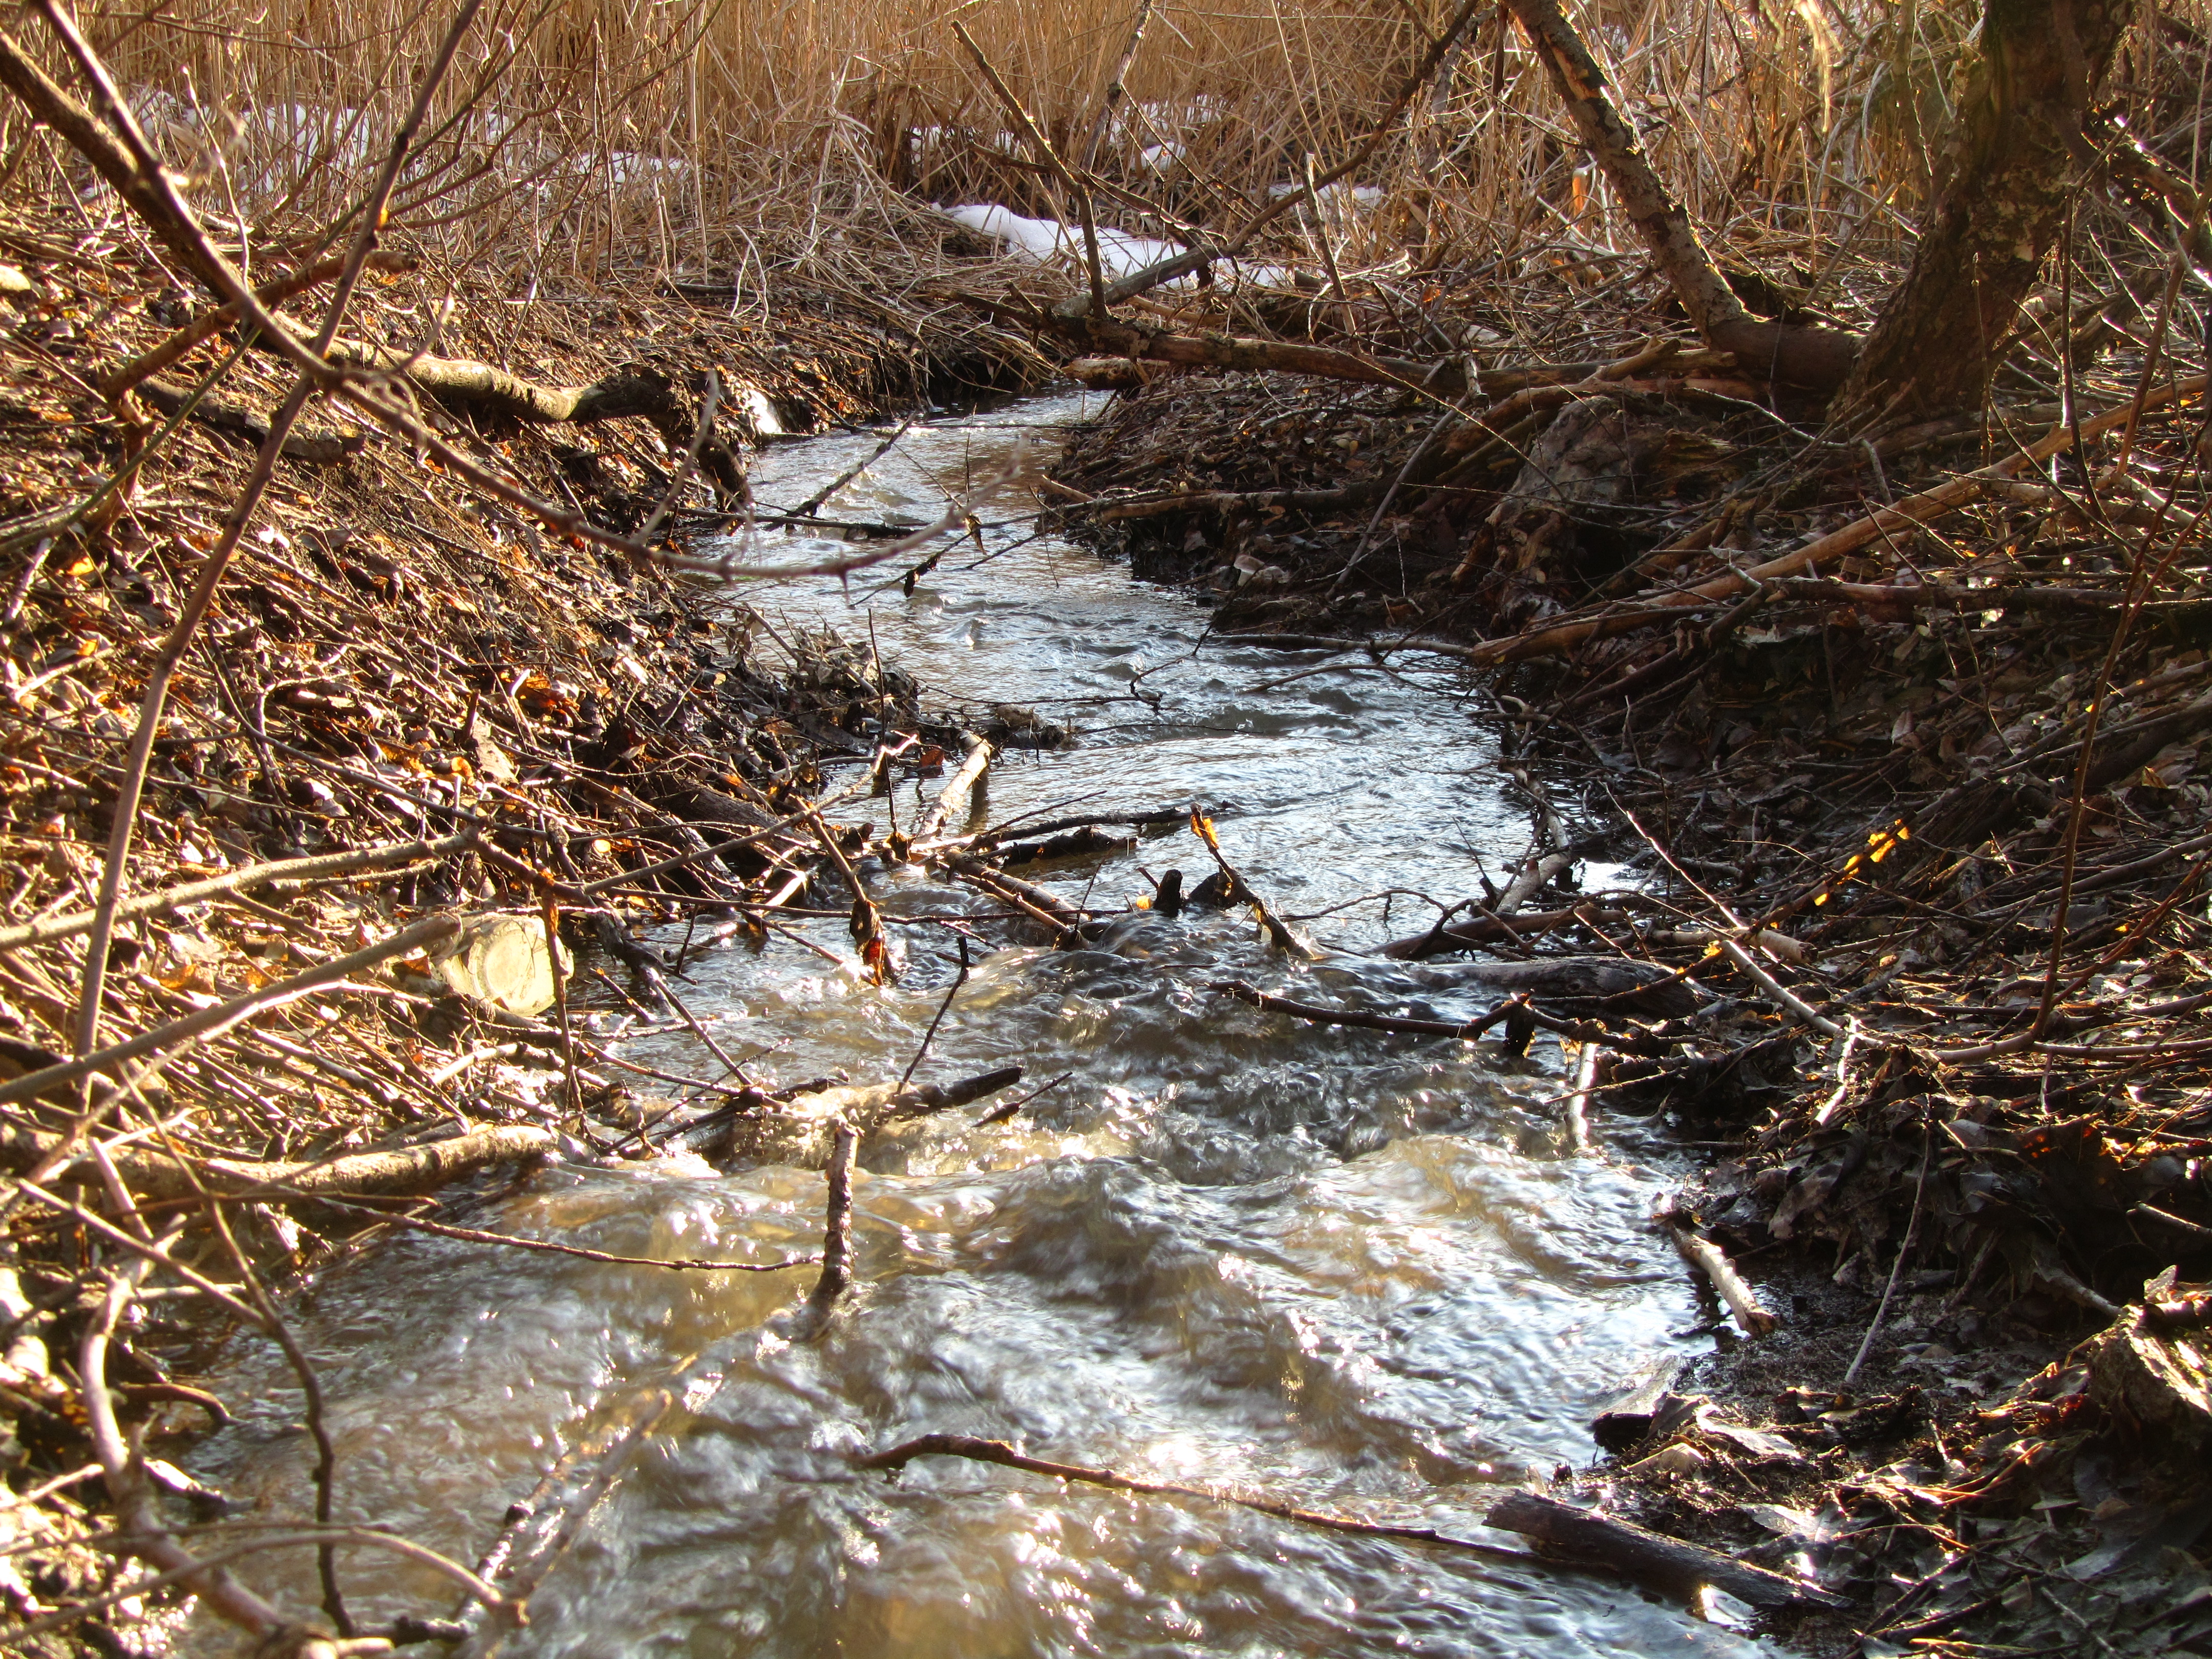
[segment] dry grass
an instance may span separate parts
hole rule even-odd
[[[489,0],[444,95],[440,137],[407,177],[394,215],[413,247],[519,297],[685,279],[732,284],[735,312],[841,293],[919,307],[918,289],[946,269],[946,227],[928,205],[980,200],[1066,216],[951,34],[961,21],[1062,148],[1080,150],[1136,10],[1135,0],[1084,0],[1050,8],[1003,0]],[[1763,273],[1790,300],[1863,322],[1896,270],[1932,185],[1951,101],[1972,66],[1976,0],[1806,0],[1741,11],[1701,0],[1607,1],[1577,13],[1659,167],[1725,261]],[[1503,333],[1531,343],[1559,328],[1560,304],[1639,276],[1644,250],[1571,137],[1531,52],[1498,14],[1484,18],[1360,179],[1364,197],[1279,221],[1274,260],[1460,292],[1480,288]],[[338,216],[384,147],[447,8],[415,0],[185,1],[156,15],[108,0],[88,21],[211,215],[243,243],[298,240]],[[1109,204],[1124,228],[1172,236],[1170,217],[1217,228],[1237,221],[1270,189],[1349,153],[1454,9],[1446,0],[1185,0],[1155,11],[1097,170],[1161,215]],[[2110,98],[2134,129],[2194,173],[2212,3],[2191,0],[2147,16],[2124,47]],[[0,108],[0,192],[50,192],[71,164]],[[2119,273],[2092,265],[2084,282],[2109,290]],[[122,216],[94,194],[82,210]]]
[[[451,126],[402,191],[402,223],[460,264],[495,263],[517,287],[714,272],[758,292],[775,269],[878,279],[884,247],[905,243],[929,265],[936,239],[915,202],[987,199],[1048,212],[1053,202],[951,35],[961,19],[1048,131],[1072,147],[1087,130],[1135,9],[1132,0],[1083,0],[1056,6],[927,2],[493,0],[445,99]],[[1934,156],[1978,5],[1799,2],[1742,12],[1696,0],[1607,5],[1580,14],[1658,162],[1712,240],[1816,301],[1850,308],[1852,267],[1891,264],[1929,188]],[[105,4],[88,20],[215,214],[266,237],[327,222],[381,149],[445,10],[408,1],[189,1],[161,12]],[[1451,8],[1442,0],[1201,0],[1158,9],[1129,81],[1132,106],[1101,152],[1100,170],[1192,221],[1218,223],[1316,155],[1325,166],[1370,124]],[[1457,60],[1362,182],[1384,192],[1380,207],[1292,228],[1293,243],[1325,234],[1346,268],[1566,265],[1590,283],[1641,262],[1632,233],[1585,168],[1524,42],[1494,17],[1478,21]],[[2203,0],[2191,0],[2130,40],[2115,85],[2138,131],[2169,137],[2190,163],[2195,100],[2156,94],[2202,82]],[[46,187],[60,163],[0,114],[13,189]]]

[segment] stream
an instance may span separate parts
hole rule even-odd
[[[678,1402],[540,1590],[510,1656],[1533,1655],[1753,1655],[1759,1644],[1613,1580],[1550,1566],[1322,1531],[1221,1504],[1104,1492],[950,1459],[917,1461],[896,1478],[852,1470],[852,1455],[934,1431],[1010,1439],[1031,1454],[1490,1540],[1480,1516],[1528,1474],[1589,1461],[1594,1408],[1657,1358],[1707,1346],[1689,1276],[1647,1216],[1691,1162],[1658,1125],[1593,1112],[1601,1157],[1574,1157],[1561,1124],[1559,1057],[1547,1038],[1516,1063],[1481,1045],[1293,1024],[1205,988],[1236,977],[1304,998],[1456,1020],[1495,1000],[1450,969],[1368,954],[1432,917],[1414,890],[1453,901],[1523,850],[1529,835],[1463,675],[1428,658],[1395,665],[1206,642],[1204,609],[1033,528],[1034,484],[1082,401],[1065,397],[921,425],[823,513],[928,521],[972,478],[1018,468],[977,510],[988,526],[902,595],[893,568],[746,593],[778,634],[831,627],[921,680],[928,709],[1024,706],[1079,733],[1063,750],[1004,752],[988,775],[990,821],[1207,805],[1228,859],[1328,956],[1308,966],[1269,953],[1245,911],[1129,917],[1094,949],[980,951],[915,1077],[941,1082],[1018,1061],[1028,1088],[1073,1073],[1005,1123],[973,1127],[995,1098],[872,1142],[855,1181],[856,1281],[821,1340],[793,1344],[789,1316],[814,1272],[676,1273],[402,1234],[329,1273],[293,1314],[325,1392],[341,1468],[337,1510],[473,1562],[550,1462],[672,1382]],[[958,968],[945,928],[899,925],[900,982],[878,990],[784,938],[693,953],[679,985],[688,1004],[757,1077],[894,1079],[912,1058]],[[575,1164],[548,1169],[452,1218],[619,1254],[768,1261],[820,1249],[823,1177],[774,1166],[711,1180],[688,1165]],[[279,1516],[312,1490],[300,1390],[274,1345],[250,1332],[229,1341],[212,1384],[239,1415],[191,1457],[193,1473]],[[1126,854],[1024,874],[1103,908],[1127,904],[1171,866],[1194,883],[1212,865],[1189,830],[1163,829]],[[357,1619],[449,1607],[452,1586],[398,1555],[349,1551],[343,1571]],[[795,502],[873,450],[878,435],[841,433],[767,451],[755,478],[763,501]],[[906,866],[871,880],[890,918],[998,913],[969,890]],[[313,1556],[296,1550],[247,1564],[253,1583],[315,1605]],[[716,1069],[684,1032],[625,1042],[625,1056],[696,1076]],[[842,917],[797,924],[849,961]],[[824,544],[776,535],[762,556],[804,558]],[[226,1639],[203,1619],[185,1647],[213,1654]]]

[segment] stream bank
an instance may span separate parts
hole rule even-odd
[[[1079,1645],[1108,1627],[1117,1640],[1231,1645],[1257,1630],[1286,1647],[1349,1628],[1375,1646],[1465,1640],[1466,1607],[1500,1620],[1482,1638],[1513,1650],[1688,1641],[1726,1651],[1736,1639],[1612,1587],[1508,1564],[1498,1580],[1396,1547],[1289,1542],[1275,1526],[1101,1510],[1071,1498],[1047,1528],[1089,1535],[1040,1565],[1030,1489],[1012,1479],[981,1492],[917,1472],[886,1498],[852,1479],[850,1459],[907,1429],[1019,1432],[1042,1449],[1246,1487],[1282,1483],[1379,1515],[1487,1501],[1583,1447],[1583,1425],[1614,1385],[1716,1333],[1644,1213],[1664,1194],[1692,1188],[1680,1141],[1759,1133],[1747,1158],[1723,1166],[1682,1216],[1743,1259],[1777,1304],[1784,1302],[1762,1254],[1785,1235],[1826,1234],[1854,1271],[1841,1287],[1790,1289],[1784,1321],[1832,1323],[1854,1334],[1896,1279],[1852,1399],[1771,1396],[1784,1380],[1819,1387],[1809,1350],[1742,1346],[1733,1395],[1771,1407],[1758,1424],[1717,1420],[1691,1407],[1635,1449],[1663,1466],[1629,1476],[1644,1514],[1779,1565],[1814,1554],[1844,1583],[1896,1570],[1938,1529],[1976,1547],[1928,1563],[1892,1634],[1920,1620],[1980,1618],[2024,1559],[2049,1564],[2095,1528],[2154,1639],[2193,1639],[2164,1494],[2076,1425],[2089,1420],[2091,1372],[2059,1370],[2016,1396],[2000,1368],[2025,1369],[2087,1324],[2068,1325],[2084,1293],[2112,1301],[2149,1260],[2105,1248],[2113,1210],[2141,1203],[2189,1224],[2192,1107],[2185,1071],[2146,1097],[2041,1071],[1978,1069],[1963,1079],[1801,1042],[1688,934],[1721,929],[1765,887],[1808,876],[1851,922],[1812,940],[1839,953],[1760,969],[1798,985],[1808,967],[1844,982],[1822,1018],[1864,1021],[1864,1045],[1964,1011],[2002,1032],[2033,964],[1984,969],[1979,985],[1932,970],[1976,944],[1908,927],[1925,887],[1899,893],[1899,872],[1964,894],[2033,941],[2034,901],[2048,899],[2050,782],[1962,796],[1994,849],[1928,864],[1923,817],[1907,840],[1869,839],[1885,826],[1851,790],[1919,818],[1964,732],[1940,696],[2019,697],[2015,752],[2063,760],[2067,676],[2095,654],[2061,634],[1825,611],[1817,652],[1806,631],[1743,627],[1747,613],[1664,656],[1603,655],[1572,665],[1597,678],[1579,687],[1539,666],[1500,684],[1461,678],[1470,617],[1515,618],[1494,595],[1425,581],[1407,538],[1382,569],[1391,580],[1334,598],[1328,564],[1300,592],[1297,555],[1358,541],[1364,518],[1318,526],[1296,500],[1235,504],[1261,520],[1224,582],[1243,597],[1216,620],[1266,623],[1272,639],[1209,642],[1194,617],[1131,618],[1111,570],[1021,558],[1034,504],[979,515],[974,585],[956,593],[943,564],[870,574],[899,594],[863,645],[847,588],[757,608],[750,618],[658,574],[609,568],[490,509],[443,515],[412,458],[386,452],[345,491],[286,489],[240,599],[250,625],[216,636],[243,654],[186,680],[149,817],[150,888],[280,855],[363,851],[348,824],[374,826],[379,847],[406,848],[428,827],[483,823],[476,866],[410,859],[397,882],[216,902],[238,918],[149,927],[112,964],[135,1021],[185,1018],[228,994],[337,955],[420,909],[489,905],[526,919],[549,892],[565,916],[595,882],[648,896],[611,919],[668,919],[641,942],[586,927],[571,939],[623,989],[580,996],[572,1012],[592,1048],[616,1056],[547,1064],[561,1042],[544,1022],[429,1009],[421,978],[350,994],[396,1012],[383,1025],[343,1017],[256,1026],[251,1060],[185,1058],[164,1079],[193,1106],[204,1172],[251,1153],[245,1186],[307,1181],[336,1152],[366,1150],[397,1117],[415,1138],[514,1128],[559,1149],[562,1163],[514,1191],[461,1194],[457,1218],[495,1242],[434,1235],[376,1249],[340,1250],[345,1268],[298,1316],[333,1358],[329,1421],[346,1431],[341,1489],[463,1555],[495,1527],[486,1477],[503,1493],[621,1437],[622,1405],[672,1379],[683,1384],[685,1431],[614,1510],[621,1524],[586,1536],[578,1579],[548,1582],[560,1643],[611,1640],[595,1607],[620,1612],[619,1586],[641,1582],[668,1628],[944,1646],[973,1617],[964,1552],[977,1533],[1002,1586],[1034,1571],[1052,1590],[1043,1626],[1024,1623],[1020,1595],[993,1601],[1010,1650]],[[1302,974],[1246,938],[1241,920],[1162,928],[1125,910],[1144,894],[1122,865],[1080,864],[1036,884],[1111,934],[1042,953],[1027,927],[1049,927],[999,883],[977,915],[888,840],[912,816],[837,839],[849,859],[888,854],[871,915],[828,873],[783,895],[769,949],[865,952],[871,936],[907,988],[858,992],[851,977],[742,970],[740,918],[790,878],[763,866],[836,863],[809,831],[695,886],[679,872],[665,884],[638,872],[694,840],[802,817],[823,775],[866,772],[884,738],[917,739],[890,770],[925,800],[957,769],[978,727],[996,732],[988,827],[1115,811],[1109,831],[1172,830],[1194,794],[1212,809],[1224,848],[1295,927],[1370,891],[1375,862],[1409,890],[1345,934],[1352,953],[1437,933],[1433,911],[1477,857],[1500,873],[1571,848],[1572,861],[1522,894],[1518,923],[1462,922],[1432,942],[1632,954],[1717,988],[1717,1010],[1649,1090],[1624,1066],[1594,1112],[1612,1161],[1583,1162],[1557,1108],[1564,1087],[1540,1038],[1537,1070],[1453,1038],[1443,1061],[1413,1032],[1389,1033],[1388,1021],[1457,1028],[1497,1006],[1480,981],[1423,961],[1424,951]],[[744,1173],[714,1195],[620,1166],[632,1126],[642,1138],[665,1100],[633,1080],[720,1089],[653,996],[647,969],[714,975],[702,1024],[793,1016],[811,1033],[778,1052],[772,1077],[793,1085],[830,1079],[857,1054],[912,1054],[951,984],[954,923],[996,946],[977,978],[976,1012],[1016,1007],[1002,1032],[942,1036],[942,1060],[1115,1050],[1089,1115],[996,1133],[924,1127],[871,1150],[857,1182],[862,1286],[881,1282],[825,1350],[796,1345],[776,1322],[792,1292],[784,1280],[724,1274],[741,1287],[672,1294],[641,1260],[797,1261],[819,1238],[821,1182],[779,1165]],[[33,570],[17,706],[51,696],[67,713],[19,723],[36,738],[18,750],[27,846],[19,915],[67,908],[90,875],[99,741],[114,742],[128,702],[69,690],[85,669],[141,662],[199,515],[190,468],[118,521],[117,558]],[[150,1413],[159,1444],[199,1419],[219,1369],[250,1402],[207,1460],[186,1461],[295,1513],[310,1486],[279,1344],[245,1339],[227,1358],[153,1317],[112,1351]],[[2129,742],[2161,741],[2124,787],[2160,810],[2154,821],[2125,795],[2086,868],[2106,908],[2076,948],[2106,951],[2193,872],[2187,756],[2171,754],[2197,663],[2171,643],[2143,665]],[[1383,483],[1421,424],[1385,401],[1337,405],[1283,381],[1183,385],[1254,428],[1160,425],[1176,465],[1262,462],[1293,436],[1299,465],[1268,480],[1277,489]],[[587,458],[531,439],[494,438],[542,481],[595,499],[607,514],[649,508],[668,440],[634,426]],[[2112,1027],[2158,1047],[2194,981],[2179,962],[2061,1004],[2062,1038]],[[94,1313],[71,1299],[106,1245],[69,1258],[65,1230],[40,1236],[67,1270],[28,1280],[17,1333],[70,1352]],[[1382,1035],[1316,1037],[1275,1009],[1249,1014],[1166,990],[1162,963],[1185,980],[1228,971],[1263,994],[1386,1022]],[[1002,434],[957,437],[930,465],[929,489],[872,502],[870,474],[838,500],[916,523],[916,507],[961,497],[1005,457]],[[416,1513],[423,1445],[391,1446],[401,1406],[435,1400],[459,1447],[495,1455],[462,1466],[465,1505],[437,1487],[436,1513]],[[20,1027],[38,1067],[53,1057],[76,964],[68,941],[26,968]],[[88,457],[80,428],[94,406],[60,380],[49,403],[26,403],[52,496]],[[252,1242],[303,1273],[360,1218],[308,1207],[254,1213],[268,1236]],[[1385,659],[1396,635],[1418,626],[1435,668],[1368,667],[1314,642],[1322,621],[1375,625]],[[628,1258],[544,1276],[514,1265],[463,1265],[519,1238]],[[1218,558],[1218,512],[1135,514],[1161,549]],[[1624,694],[1618,750],[1547,709],[1657,671]],[[1453,697],[1486,708],[1502,750],[1441,765],[1468,731],[1421,724]],[[809,1583],[863,1583],[764,1607],[730,1588],[773,1580],[797,1551],[820,1570]],[[22,348],[51,376],[87,316],[35,314]],[[380,1619],[425,1593],[404,1576],[349,1580]],[[994,634],[1037,630],[998,683],[977,673]],[[37,1457],[66,1462],[62,1411],[27,1412]],[[2001,1274],[2026,1284],[2002,1318],[1985,1304],[1944,1305]],[[736,1568],[727,1541],[678,1517],[725,1509],[747,1535]],[[1429,713],[1395,733],[1376,687],[1409,688]],[[908,665],[935,656],[951,702],[918,703]],[[1024,744],[1074,726],[1083,742],[1030,771]],[[808,473],[807,494],[874,450],[874,434]],[[2062,567],[2093,549],[2000,526]],[[192,456],[219,501],[237,463],[218,447]],[[2095,1601],[2003,1608],[2007,1616],[2104,1618]],[[1425,574],[1450,577],[1467,553],[1435,532]],[[2045,1504],[2045,1468],[2070,1475],[2078,1516]],[[1430,1273],[1441,1248],[1469,1295],[1437,1301]],[[1673,1133],[1610,1120],[1619,1105],[1678,1114]],[[1665,851],[1639,854],[1611,814],[1625,807]],[[503,1398],[516,1372],[539,1377],[507,1419]],[[454,1344],[462,1307],[497,1334]],[[1352,1261],[1379,1232],[1394,1239],[1392,1261]],[[1498,760],[1518,766],[1520,794],[1492,793]],[[2141,1585],[2121,1528],[2150,1540]],[[290,1121],[270,1109],[275,1085],[301,1090]],[[836,1443],[786,1455],[817,1420]],[[1095,471],[1061,475],[1086,496],[1102,493]],[[1795,1633],[1840,1638],[1833,1614]],[[1159,1599],[1162,1583],[1191,1585],[1187,1597]],[[2185,628],[2190,613],[2159,615],[2160,629]],[[313,1606],[319,1587],[303,1577],[298,1604]]]
[[[2200,1514],[2187,1449],[2204,1443],[2204,1374],[2184,1318],[2212,1232],[2198,1157],[2207,1126],[2203,894],[2206,574],[2195,538],[2197,415],[2144,414],[2139,441],[2176,495],[2099,516],[2055,435],[2034,483],[1978,483],[2051,429],[2055,408],[2014,392],[1989,424],[1962,418],[1825,452],[1816,423],[1727,387],[1656,319],[1582,362],[1503,386],[1486,412],[1437,411],[1412,392],[1256,374],[1165,376],[1117,398],[1055,471],[1066,533],[1201,596],[1218,628],[1358,691],[1417,665],[1475,665],[1511,761],[1550,784],[1561,823],[1524,855],[1602,847],[1628,878],[1601,892],[1560,858],[1512,920],[1491,921],[1505,872],[1407,952],[1595,951],[1672,969],[1717,999],[1673,1058],[1614,1064],[1608,1103],[1661,1111],[1715,1157],[1670,1202],[1674,1222],[1735,1258],[1780,1330],[1719,1329],[1721,1345],[1609,1433],[1619,1502],[1659,1528],[1764,1559],[1801,1558],[1859,1600],[1848,1617],[1814,1613],[1794,1638],[1812,1648],[1887,1653],[1961,1639],[2092,1651],[2202,1650]],[[2123,363],[2081,394],[2106,457],[2137,384]],[[1699,1424],[1706,1394],[1775,1438],[1751,1449]]]
[[[143,1437],[179,1509],[210,1502],[165,1458],[228,1409],[191,1382],[222,1330],[310,1285],[379,1211],[454,1181],[606,1148],[641,1075],[561,1030],[544,939],[550,924],[580,953],[634,921],[724,896],[788,852],[774,834],[823,788],[822,758],[845,754],[855,699],[926,726],[912,682],[836,640],[774,640],[720,586],[556,535],[534,514],[456,491],[439,460],[313,410],[292,441],[201,639],[179,665],[153,752],[106,975],[102,1042],[150,1032],[158,1046],[122,1090],[94,1083],[88,1120],[67,1079],[94,902],[137,700],[290,379],[185,299],[137,246],[15,214],[0,228],[1,542],[9,560],[0,742],[9,890],[0,965],[0,1164],[9,1179],[0,1285],[0,1414],[12,1487],[40,1495],[6,1511],[9,1624],[37,1626],[129,1578],[128,1559],[87,1547],[106,1510],[80,1399],[83,1347],[111,1275],[148,1258],[140,1238],[79,1228],[88,1123],[149,1114],[106,1154],[159,1219],[205,1188],[258,1194],[176,1247],[196,1278],[136,1311],[105,1347],[123,1430]],[[987,326],[791,282],[773,327],[730,312],[727,295],[645,291],[522,301],[395,252],[376,266],[350,320],[363,350],[435,343],[449,364],[492,359],[520,386],[631,383],[673,393],[656,416],[519,421],[475,402],[422,400],[428,428],[527,494],[626,532],[673,506],[672,530],[727,523],[744,504],[682,465],[696,431],[741,473],[749,445],[1019,387],[1040,366],[1025,344]],[[27,1651],[114,1650],[122,1626],[62,1618]],[[871,523],[836,530],[842,562],[895,544],[904,531]],[[139,392],[108,392],[127,365]]]

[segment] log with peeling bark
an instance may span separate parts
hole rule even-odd
[[[922,842],[939,836],[954,809],[972,801],[985,781],[991,757],[991,746],[985,738],[963,732],[963,756],[960,765],[947,781],[934,801],[916,823],[912,839]]]
[[[173,1156],[149,1142],[117,1147],[108,1153],[125,1184],[141,1200],[170,1200],[192,1198],[202,1189],[218,1194],[258,1194],[275,1201],[294,1196],[404,1195],[428,1193],[480,1170],[550,1152],[556,1143],[553,1132],[537,1126],[500,1125],[483,1127],[446,1139],[387,1151],[351,1154],[315,1161],[266,1161]],[[0,1163],[12,1170],[26,1170],[63,1146],[62,1136],[13,1125],[0,1129]]]
[[[1669,1235],[1683,1256],[1705,1273],[1747,1336],[1771,1334],[1779,1325],[1777,1317],[1759,1304],[1756,1294],[1718,1246],[1680,1227],[1669,1227]]]
[[[401,377],[410,386],[438,400],[500,419],[530,424],[589,424],[629,416],[652,421],[672,453],[683,453],[694,443],[701,406],[693,376],[665,364],[633,362],[586,386],[541,385],[475,360],[404,353],[356,342],[339,341],[329,353],[332,361],[374,368]],[[726,501],[748,500],[745,469],[740,456],[711,427],[700,443],[700,464]]]
[[[1563,1555],[1604,1567],[1677,1595],[1691,1595],[1711,1585],[1756,1607],[1776,1607],[1803,1603],[1838,1607],[1844,1598],[1814,1585],[1636,1525],[1535,1493],[1512,1492],[1492,1507],[1485,1520],[1488,1526],[1520,1534]]]

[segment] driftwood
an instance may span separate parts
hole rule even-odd
[[[1756,1295],[1718,1246],[1680,1227],[1669,1227],[1669,1234],[1681,1255],[1706,1275],[1747,1335],[1760,1336],[1771,1334],[1779,1326],[1778,1318],[1760,1304]]]
[[[1374,356],[1328,346],[1217,334],[1189,335],[1149,325],[1085,318],[1081,325],[1085,344],[1098,355],[1079,360],[1085,383],[1102,388],[1121,388],[1140,382],[1139,362],[1242,370],[1273,370],[1358,383],[1431,390],[1449,396],[1464,390],[1464,372],[1454,359],[1434,363]]]
[[[712,1136],[700,1146],[704,1154],[718,1164],[741,1158],[811,1169],[830,1168],[838,1126],[846,1124],[864,1138],[872,1131],[901,1121],[969,1103],[1019,1082],[1024,1068],[1014,1065],[945,1085],[836,1085],[797,1095],[787,1103],[762,1098],[757,1106],[708,1119],[704,1126]]]
[[[1805,1602],[1826,1606],[1840,1606],[1844,1599],[1821,1588],[1645,1528],[1531,1492],[1514,1492],[1493,1506],[1486,1517],[1488,1526],[1523,1534],[1555,1551],[1680,1595],[1692,1595],[1709,1584],[1756,1607],[1780,1607]]]
[[[1446,1036],[1473,1042],[1505,1016],[1504,1006],[1474,1019],[1460,1023],[1382,1015],[1354,1009],[1334,1009],[1266,994],[1243,981],[1212,981],[1207,988],[1232,996],[1263,1012],[1281,1013],[1312,1023],[1407,1035]]]
[[[1193,807],[1189,822],[1215,862],[1218,873],[1188,897],[1191,902],[1220,904],[1243,903],[1248,905],[1272,944],[1289,956],[1304,960],[1318,960],[1321,953],[1277,917],[1223,854],[1212,820]],[[1215,889],[1215,896],[1207,896],[1207,888]]]
[[[963,732],[963,755],[960,766],[949,777],[937,798],[915,824],[911,839],[922,842],[938,836],[953,811],[965,800],[970,800],[983,786],[991,757],[991,744],[981,736]]]

